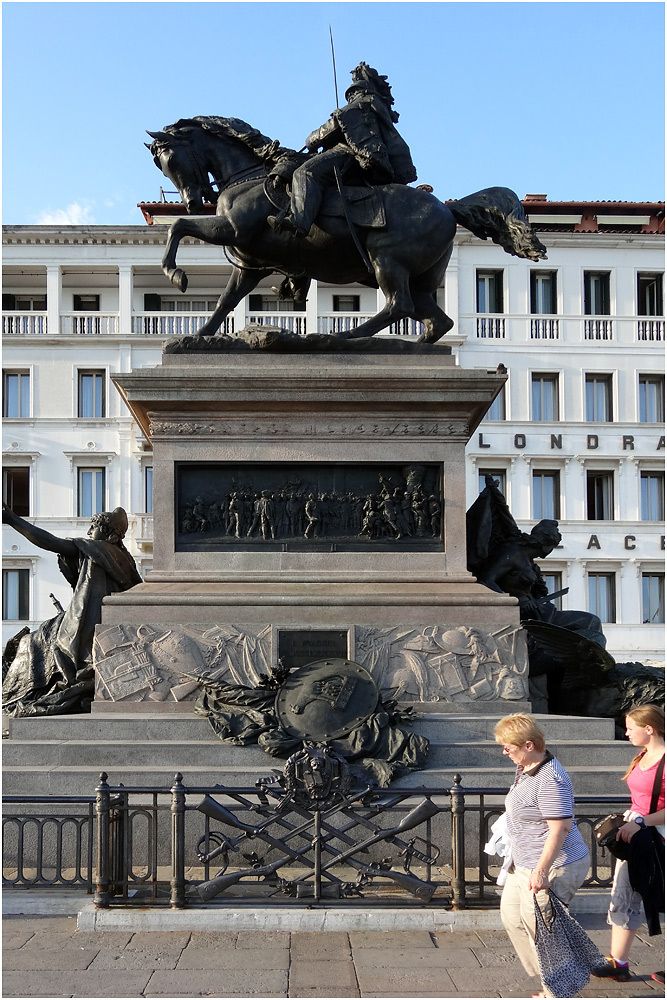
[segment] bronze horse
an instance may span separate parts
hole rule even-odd
[[[278,145],[239,119],[199,117],[179,121],[161,131],[147,133],[155,140],[148,146],[159,169],[174,183],[190,213],[202,212],[207,202],[217,201],[215,216],[180,217],[170,228],[161,267],[171,283],[184,292],[187,287],[187,274],[175,264],[178,246],[185,236],[230,249],[234,259],[231,276],[209,320],[197,331],[199,336],[213,336],[229,313],[264,278],[278,271],[288,276],[302,300],[311,277],[327,283],[345,285],[355,282],[382,290],[387,301],[383,309],[344,336],[369,337],[407,316],[423,323],[425,342],[435,343],[451,329],[454,323],[436,303],[436,291],[441,285],[451,255],[457,222],[482,239],[490,237],[509,253],[537,261],[546,256],[546,251],[531,229],[517,195],[509,189],[493,187],[446,205],[426,191],[394,183],[370,189],[380,194],[384,224],[355,225],[359,249],[343,213],[319,221],[303,240],[273,230],[266,220],[276,212],[275,201],[270,200],[268,176],[273,163],[256,149],[279,149]],[[248,142],[239,136],[258,138],[263,141]],[[345,188],[346,197],[354,197],[354,190]]]

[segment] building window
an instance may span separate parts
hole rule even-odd
[[[641,521],[664,521],[664,472],[650,471],[641,472],[640,480],[641,486]]]
[[[639,375],[639,422],[644,423],[663,423],[665,418],[665,383],[663,375]]]
[[[360,295],[333,295],[333,312],[360,312]]]
[[[477,313],[500,313],[504,312],[503,303],[503,270],[497,270],[477,270]]]
[[[664,584],[665,580],[664,573],[642,573],[642,623],[647,624],[665,624],[665,595]]]
[[[614,512],[614,475],[612,471],[587,470],[587,519],[592,520],[613,520]]]
[[[585,378],[585,419],[589,422],[609,422],[613,420],[613,388],[612,377],[609,375],[587,374]]]
[[[36,295],[16,295],[13,309],[23,312],[28,311],[46,311],[47,307],[47,301],[46,296]]]
[[[281,299],[276,295],[253,294],[248,296],[248,308],[250,312],[267,312],[271,313],[280,312],[294,312],[294,303],[293,299]]]
[[[639,316],[663,316],[663,273],[639,273],[637,279],[637,311]]]
[[[530,271],[530,293],[531,313],[539,315],[543,314],[554,315],[557,311],[557,273],[553,271],[534,271]]]
[[[151,514],[153,513],[153,466],[144,466],[144,509],[146,513]]]
[[[79,467],[77,474],[77,517],[90,517],[96,513],[102,512],[105,508],[105,468]]]
[[[25,621],[29,620],[29,569],[3,569],[3,620],[18,620]]]
[[[601,622],[612,623],[616,622],[616,612],[615,573],[588,573],[588,579],[589,611],[599,617]]]
[[[551,572],[547,573],[543,572],[542,575],[549,594],[555,594],[563,589],[562,577],[562,573],[558,572]],[[552,602],[559,610],[562,610],[562,595],[553,599]]]
[[[187,312],[200,313],[207,313],[212,312],[215,308],[217,303],[217,299],[201,298],[168,298],[155,295],[145,295],[145,311]],[[150,308],[146,303],[147,298],[150,303]],[[260,300],[263,296],[254,296]],[[256,308],[261,312],[261,307]],[[277,299],[271,299],[271,301],[277,301]]]
[[[505,391],[506,387],[504,384],[501,390],[494,400],[486,414],[484,419],[488,421],[504,421],[506,418]]]
[[[478,487],[480,493],[486,486],[486,477],[489,476],[494,480],[498,488],[504,496],[506,493],[506,470],[502,469],[488,469],[478,468]]]
[[[558,374],[532,374],[532,420],[537,421],[558,421],[559,417],[558,392]]]
[[[79,294],[73,294],[73,311],[94,312],[98,312],[100,308],[100,294],[87,294],[83,295]]]
[[[546,518],[552,520],[560,518],[560,474],[558,470],[535,470],[532,475],[532,517],[537,520]]]
[[[105,396],[105,370],[78,370],[78,417],[89,419],[106,417]]]
[[[584,276],[584,311],[586,315],[603,316],[610,314],[610,272],[585,271]]]
[[[3,418],[10,419],[24,419],[30,417],[30,373],[26,371],[15,371],[3,370]]]
[[[8,466],[3,469],[3,503],[7,504],[15,514],[25,517],[30,515],[29,503],[30,487],[30,466]]]

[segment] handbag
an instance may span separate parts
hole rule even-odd
[[[535,945],[542,982],[554,997],[567,998],[575,996],[589,981],[592,969],[604,964],[604,959],[596,946],[557,895],[549,888],[548,893],[552,911],[552,920],[548,922],[534,895],[536,927]]]
[[[624,815],[620,813],[615,813],[608,815],[596,823],[593,828],[593,832],[598,846],[607,849],[613,856],[622,860],[627,859],[628,853],[628,845],[623,842],[616,839],[617,832],[625,823]]]

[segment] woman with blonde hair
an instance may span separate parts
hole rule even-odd
[[[656,704],[632,706],[625,716],[626,735],[632,745],[641,749],[631,762],[623,777],[630,791],[631,807],[624,815],[626,822],[617,832],[617,840],[630,844],[642,829],[658,831],[645,842],[646,835],[641,839],[642,857],[648,857],[651,852],[651,840],[660,837],[656,845],[661,853],[664,845],[665,799],[664,757],[665,749],[664,710]],[[630,880],[629,861],[619,859],[616,863],[607,920],[612,929],[610,953],[603,966],[593,970],[593,975],[626,983],[630,978],[629,959],[631,947],[639,928],[643,922],[646,898],[633,889]],[[657,982],[664,983],[664,971],[651,975]],[[660,902],[656,899],[652,907],[657,914]],[[649,934],[656,932],[649,924]],[[664,890],[661,903],[664,909]]]
[[[583,882],[589,867],[589,852],[574,819],[574,797],[571,781],[564,767],[546,748],[544,734],[531,715],[518,713],[501,718],[495,728],[495,738],[516,768],[514,782],[506,798],[507,837],[511,854],[511,862],[501,898],[501,920],[528,976],[540,976],[535,943],[536,926],[534,899],[546,916],[550,916],[549,888],[567,905]],[[535,996],[551,996],[543,983],[543,991]]]

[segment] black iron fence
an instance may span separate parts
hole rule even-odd
[[[3,795],[3,886],[10,888],[22,887],[31,888],[84,888],[91,894],[93,890],[94,856],[95,796],[31,796]],[[7,809],[27,805],[28,810],[7,814]],[[49,812],[39,812],[40,805],[48,805]],[[58,807],[64,807],[64,811],[58,812]]]
[[[4,849],[3,884],[9,887],[80,887],[93,892],[99,909],[115,905],[168,905],[177,909],[214,899],[239,906],[303,903],[314,905],[442,906],[457,909],[498,904],[496,880],[501,862],[483,852],[493,821],[503,813],[506,788],[466,788],[457,773],[451,788],[364,789],[338,797],[319,807],[286,797],[268,782],[251,787],[186,786],[178,773],[171,788],[110,786],[104,773],[93,797],[52,797],[4,796],[3,803],[15,812],[3,817]],[[613,859],[596,845],[591,829],[598,818],[626,805],[619,796],[577,796],[577,821],[591,848],[591,870],[584,886],[608,887],[611,882]],[[60,816],[54,810],[61,804],[67,808]],[[37,810],[48,802],[49,812]],[[31,811],[15,811],[21,804]]]

